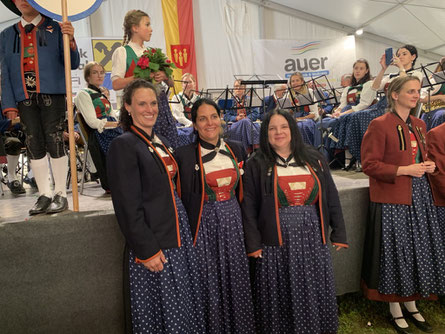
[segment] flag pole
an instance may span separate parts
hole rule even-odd
[[[68,34],[63,34],[64,61],[65,67],[66,100],[67,104],[68,122],[69,144],[71,179],[73,203],[73,212],[79,212],[78,188],[77,177],[76,154],[74,132],[74,121],[72,97],[71,63],[70,52],[70,42]],[[67,0],[61,0],[62,8],[62,22],[68,22],[67,5]]]

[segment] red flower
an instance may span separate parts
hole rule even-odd
[[[168,59],[167,58],[166,63],[170,63],[172,62]]]
[[[137,67],[138,66],[143,70],[147,68],[150,62],[148,58],[146,57],[140,57],[140,58],[137,63]]]
[[[154,48],[151,49],[152,54],[156,53],[156,49]]]

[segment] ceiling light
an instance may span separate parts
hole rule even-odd
[[[357,35],[362,35],[363,33],[363,29],[361,28],[359,29],[357,29],[355,33]]]

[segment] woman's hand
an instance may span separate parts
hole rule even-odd
[[[168,78],[164,71],[157,71],[156,73],[155,71],[153,77],[156,82],[159,83],[163,81],[169,80],[168,79]]]
[[[386,57],[384,53],[381,57],[379,62],[382,68],[382,70],[386,71],[385,70],[387,69],[388,65],[386,63]]]
[[[167,261],[162,251],[160,251],[160,254],[156,257],[149,261],[142,264],[146,267],[146,268],[152,272],[159,272],[163,270],[165,262],[166,264],[167,262]]]
[[[404,71],[404,68],[402,64],[401,63],[400,59],[396,56],[394,56],[391,64],[398,67],[400,71]]]
[[[433,173],[435,171],[436,167],[435,162],[430,160],[428,160],[423,163],[426,169],[425,172],[428,173]]]
[[[397,176],[407,175],[408,176],[419,177],[423,176],[426,171],[427,171],[427,167],[424,163],[415,163],[417,164],[413,164],[406,166],[400,166],[397,171]],[[430,165],[428,168],[431,169]],[[434,167],[435,169],[435,165],[434,163]]]

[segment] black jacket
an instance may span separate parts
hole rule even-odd
[[[269,246],[278,246],[282,244],[278,208],[278,201],[276,187],[276,166],[270,167],[259,155],[255,154],[247,162],[244,175],[244,199],[242,205],[244,231],[246,240],[246,245],[247,253],[251,254],[261,249],[263,244]],[[327,240],[329,225],[332,229],[330,238],[332,243],[340,246],[347,247],[346,232],[341,208],[337,190],[330,173],[329,168],[323,159],[318,166],[309,166],[315,173],[321,194],[321,202],[319,197],[317,204],[320,214],[322,237],[323,245]]]
[[[164,164],[156,152],[142,137],[149,137],[141,131],[142,136],[132,131],[128,131],[112,141],[107,158],[107,170],[109,183],[112,194],[112,199],[118,222],[129,246],[135,253],[138,259],[147,260],[158,254],[161,249],[180,247],[179,225],[173,187],[168,173]],[[158,137],[164,142],[164,138]]]
[[[202,159],[200,159],[198,149],[198,143],[196,142],[189,145],[178,148],[175,153],[175,157],[178,163],[181,179],[181,198],[187,212],[194,242],[196,242],[197,234],[199,227],[204,199],[205,193],[203,190],[204,186],[203,181],[203,176]],[[240,143],[232,141],[225,141],[226,144],[231,150],[237,163],[244,162],[246,155],[245,151]],[[242,178],[240,178],[236,191],[241,201],[242,198]]]

